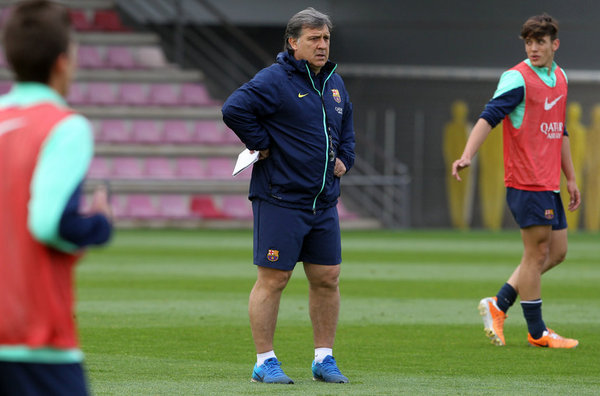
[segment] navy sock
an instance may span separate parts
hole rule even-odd
[[[543,333],[546,329],[545,323],[542,318],[542,299],[530,301],[521,301],[522,310],[527,323],[529,333],[534,339],[538,339],[542,337]]]
[[[497,298],[497,305],[505,314],[508,310],[515,302],[517,297],[517,293],[515,289],[509,284],[505,283],[501,288],[496,296]]]

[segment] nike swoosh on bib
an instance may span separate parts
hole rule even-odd
[[[308,95],[308,93],[302,94],[298,93],[298,97],[301,98],[302,98]]]
[[[563,96],[563,95],[558,96],[556,99],[549,103],[548,102],[548,98],[546,97],[544,105],[544,110],[548,111],[548,110],[552,109],[555,105]]]

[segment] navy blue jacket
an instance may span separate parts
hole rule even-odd
[[[226,101],[222,109],[224,121],[250,150],[270,149],[269,157],[254,164],[250,186],[249,199],[262,199],[281,206],[311,210],[317,210],[335,206],[340,192],[340,179],[333,174],[335,158],[339,158],[349,171],[354,163],[354,148],[355,144],[351,102],[341,77],[335,73],[336,65],[329,60],[317,76],[310,70],[306,60],[297,60],[289,53],[283,52],[277,55],[277,62],[257,73],[253,79],[236,90]]]

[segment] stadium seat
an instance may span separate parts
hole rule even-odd
[[[171,219],[182,219],[191,217],[190,204],[189,196],[181,195],[174,195],[170,194],[160,196],[158,202],[158,212],[159,216],[164,218]]]
[[[160,106],[175,106],[180,105],[179,94],[179,86],[174,84],[164,83],[160,83],[156,84],[152,84],[150,87],[150,90],[148,98],[148,102],[153,105]]]
[[[128,123],[128,121],[120,119],[106,119],[101,122],[99,138],[98,140],[102,142],[117,143],[124,143],[132,141],[131,132]]]
[[[146,158],[144,162],[144,174],[147,178],[154,179],[170,179],[174,178],[174,171],[172,162],[169,158],[161,157],[153,157],[149,158]]]
[[[117,95],[114,83],[104,82],[91,82],[87,84],[85,96],[88,104],[96,105],[105,106],[116,104]]]
[[[166,120],[164,123],[164,142],[167,143],[182,144],[186,144],[193,143],[194,139],[193,138],[192,132],[189,127],[189,122],[182,120]]]
[[[118,102],[119,104],[129,106],[144,106],[149,104],[148,99],[148,88],[146,84],[140,83],[121,83],[119,87]]]
[[[131,157],[117,157],[113,159],[112,176],[116,179],[139,179],[143,178],[143,169],[142,162],[139,158]]]
[[[205,85],[197,83],[184,83],[181,88],[181,104],[189,106],[197,106],[210,105],[215,103],[211,98],[205,86]]]
[[[93,157],[87,172],[87,178],[94,179],[108,179],[112,176],[111,165],[110,161],[106,158],[102,157]]]
[[[151,196],[144,194],[133,194],[126,197],[125,211],[124,215],[126,217],[138,219],[147,219],[158,218],[159,216],[158,210],[153,198]]]
[[[341,199],[338,198],[337,211],[338,209],[338,217],[342,220],[348,220],[357,219],[359,216],[355,213],[348,210],[343,203]]]
[[[226,196],[222,197],[221,202],[221,207],[224,214],[231,218],[242,220],[252,219],[253,216],[251,203],[246,196],[234,195],[236,196]]]
[[[155,120],[134,120],[132,123],[132,140],[137,143],[154,144],[159,144],[163,142],[163,130],[161,125],[161,121]]]
[[[164,56],[163,52],[159,47],[155,46],[143,46],[138,49],[136,53],[136,63],[138,67],[150,69],[159,69],[167,67],[168,63]]]
[[[106,63],[107,67],[117,69],[135,69],[137,66],[131,48],[122,46],[112,46],[107,48],[106,57]]]
[[[94,30],[94,25],[90,21],[85,11],[84,10],[70,9],[69,13],[72,25],[76,31],[89,31]]]
[[[109,197],[110,206],[112,210],[113,218],[118,219],[125,217],[127,212],[125,205],[126,203],[126,197],[114,194]]]
[[[237,135],[229,128],[225,126],[224,127],[224,133],[223,131],[224,140],[222,140],[226,143],[235,144],[241,144],[241,142]]]
[[[208,158],[206,161],[207,171],[207,175],[209,179],[216,180],[227,180],[232,178],[232,174],[234,166],[233,160],[229,158]]]
[[[177,179],[190,180],[199,180],[207,178],[206,170],[204,161],[198,158],[192,157],[181,157],[175,159],[175,176]]]
[[[80,105],[84,105],[88,104],[85,93],[85,84],[80,82],[75,82],[70,85],[69,90],[67,97],[67,103],[75,106]]]
[[[93,27],[98,30],[105,31],[122,32],[126,32],[131,30],[124,25],[123,25],[119,16],[115,10],[108,9],[106,10],[96,10],[93,17]]]
[[[192,215],[199,217],[203,219],[225,219],[226,215],[216,206],[212,197],[208,195],[197,195],[191,197],[190,207]]]
[[[82,69],[101,69],[105,67],[104,59],[98,46],[89,46],[81,45],[77,51],[78,67]]]
[[[220,124],[216,121],[210,120],[202,120],[194,122],[193,129],[194,140],[199,143],[210,144],[219,144],[224,142],[224,136],[222,131],[219,127]]]

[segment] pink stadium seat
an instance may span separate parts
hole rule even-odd
[[[93,19],[93,25],[95,29],[103,31],[110,31],[121,32],[130,31],[130,29],[122,24],[121,20],[118,14],[113,10],[110,9],[106,10],[96,10]]]
[[[210,120],[202,120],[194,122],[193,128],[194,140],[200,143],[211,144],[219,144],[224,142],[224,136],[222,131],[219,127],[220,124],[216,121]]]
[[[163,130],[159,120],[134,120],[132,123],[132,139],[137,143],[155,144],[159,144],[163,142]]]
[[[180,219],[187,218],[191,217],[190,205],[190,201],[188,196],[180,195],[163,195],[159,197],[158,208],[158,213],[160,217],[172,219]]]
[[[75,30],[80,31],[89,31],[94,30],[94,26],[90,22],[86,13],[84,10],[71,10],[69,11],[71,22]]]
[[[0,94],[5,94],[9,92],[10,91],[12,86],[12,82],[8,81],[0,81]]]
[[[160,83],[158,84],[153,84],[150,86],[150,90],[148,99],[150,104],[160,106],[175,106],[180,105],[179,94],[179,88],[176,84]]]
[[[222,140],[226,143],[235,144],[241,144],[241,142],[233,130],[225,126],[224,127],[224,133],[223,131],[224,136],[224,140]]]
[[[107,179],[111,177],[111,164],[107,158],[99,157],[93,157],[87,172],[87,177],[91,179]]]
[[[192,157],[181,157],[175,159],[175,176],[177,179],[192,180],[199,180],[207,178],[205,165],[204,161],[198,158]]]
[[[131,134],[129,126],[127,121],[119,119],[108,119],[102,121],[101,126],[101,131],[99,137],[99,141],[105,142],[116,143],[123,143],[131,141]]]
[[[139,158],[131,157],[118,157],[113,159],[113,163],[112,174],[115,179],[139,179],[143,178],[143,169],[142,162]]]
[[[357,219],[358,215],[355,213],[348,210],[340,199],[338,197],[338,202],[337,206],[338,214],[339,218],[345,220]]]
[[[149,219],[158,217],[158,210],[156,205],[155,205],[153,197],[143,194],[133,194],[126,197],[125,212],[126,217],[141,219]]]
[[[224,196],[221,201],[221,207],[223,212],[229,217],[236,219],[245,220],[252,219],[253,216],[252,211],[251,203],[246,196],[235,196]]]
[[[195,106],[210,105],[215,103],[211,98],[206,88],[203,84],[195,83],[184,83],[181,88],[181,103],[185,105],[191,106]]]
[[[138,67],[152,69],[158,69],[167,67],[168,63],[164,56],[162,50],[157,46],[145,46],[138,49],[136,55],[136,63]]]
[[[69,88],[67,99],[68,103],[75,106],[80,105],[86,105],[87,101],[85,93],[85,84],[80,82],[73,82]]]
[[[147,178],[154,179],[170,179],[174,178],[174,171],[172,162],[170,159],[162,157],[154,157],[145,159],[144,174]]]
[[[127,47],[117,46],[112,46],[107,48],[106,59],[106,63],[109,68],[122,69],[136,69],[136,64],[131,48]]]
[[[100,49],[96,46],[80,46],[77,51],[78,67],[82,69],[101,69],[105,66],[103,57],[101,54]]]
[[[207,175],[209,179],[217,180],[230,179],[232,178],[232,174],[234,163],[232,159],[228,158],[209,158],[206,160],[207,170]]]
[[[87,102],[94,105],[111,105],[116,104],[117,94],[114,84],[106,82],[91,82],[87,84],[87,88],[86,92]]]
[[[193,137],[187,121],[179,120],[168,120],[164,122],[164,143],[184,144],[188,144],[193,142]]]
[[[110,199],[110,204],[112,211],[113,217],[116,219],[126,217],[126,214],[127,210],[125,206],[126,202],[126,197],[125,197],[118,195],[111,195]]]
[[[123,105],[134,106],[141,106],[148,105],[148,88],[146,84],[138,83],[121,83],[119,89],[118,102]]]
[[[208,195],[196,195],[191,198],[190,207],[191,212],[194,216],[199,217],[205,219],[225,219],[226,215],[216,206],[212,197]]]

